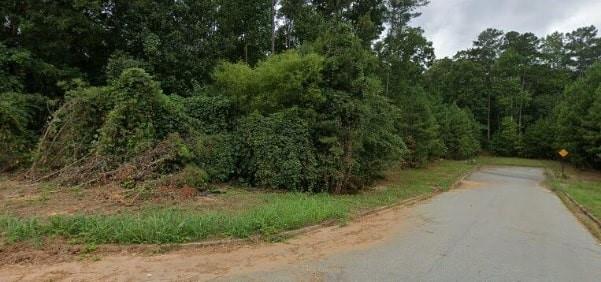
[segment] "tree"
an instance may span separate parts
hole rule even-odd
[[[434,50],[431,43],[423,36],[423,31],[419,28],[406,27],[390,32],[384,40],[376,44],[375,48],[382,65],[380,77],[385,84],[385,95],[391,97],[402,95],[421,82],[423,73],[432,63],[434,59]]]
[[[518,125],[512,117],[506,117],[502,119],[499,131],[494,134],[491,144],[491,149],[497,154],[503,156],[514,156],[520,152],[521,148],[521,140],[518,131]]]
[[[401,124],[402,133],[406,145],[410,153],[407,161],[410,166],[415,167],[420,167],[426,165],[430,160],[444,156],[445,151],[444,144],[440,137],[440,128],[435,116],[432,111],[432,105],[423,91],[407,94],[397,99],[402,113]]]
[[[488,85],[488,89],[486,89],[487,105],[487,141],[490,142],[493,130],[492,126],[493,112],[493,92],[492,86],[494,78],[492,77],[493,67],[497,59],[500,55],[503,42],[503,37],[504,33],[502,31],[494,29],[488,29],[479,34],[477,41],[474,42],[474,48],[457,54],[456,58],[465,58],[474,60],[480,64],[481,64],[485,72],[485,85]]]
[[[556,114],[558,130],[556,147],[564,148],[571,152],[571,161],[578,165],[595,167],[597,168],[601,167],[601,158],[600,154],[601,138],[601,127],[599,114],[601,99],[601,65],[597,64],[592,67],[579,79],[567,88],[562,101],[556,110]]]
[[[593,26],[589,26],[580,28],[566,35],[567,39],[566,48],[568,51],[567,55],[570,67],[574,69],[578,75],[583,74],[588,68],[601,59],[601,38],[597,37],[598,30]]]
[[[452,159],[466,159],[474,157],[480,152],[480,127],[471,114],[465,110],[463,110],[453,103],[452,105],[443,105],[438,107],[437,118],[440,128],[440,135],[446,150],[445,157]]]
[[[425,75],[425,80],[424,84],[428,92],[441,99],[443,103],[456,105],[463,109],[469,109],[482,128],[484,128],[488,120],[487,94],[490,86],[486,85],[487,77],[483,66],[476,62],[466,59],[460,59],[454,60],[446,58],[437,61],[428,70]],[[486,141],[486,136],[482,134],[482,140]]]

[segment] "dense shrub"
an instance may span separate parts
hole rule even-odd
[[[44,170],[54,170],[77,164],[77,166],[87,167],[91,170],[110,170],[135,158],[143,158],[144,154],[154,152],[159,143],[167,139],[170,133],[177,133],[185,139],[196,135],[189,119],[184,113],[182,107],[163,94],[160,88],[143,69],[126,69],[118,80],[114,80],[112,86],[103,88],[89,87],[79,88],[69,92],[65,103],[55,114],[39,144],[34,168]]]
[[[361,126],[361,137],[358,150],[358,169],[353,173],[363,179],[365,185],[379,176],[387,169],[401,160],[408,155],[408,150],[403,140],[402,127],[402,114],[400,109],[392,104],[387,98],[379,95],[371,95],[366,97],[366,103],[362,110],[364,117]]]
[[[91,87],[87,88],[78,88],[67,93],[65,102],[54,114],[48,126],[39,143],[34,164],[34,168],[57,169],[63,167],[91,154],[93,149],[97,145],[98,137],[98,131],[104,123],[105,118],[109,111],[114,105],[114,101],[111,95],[110,89],[106,87]]]
[[[187,164],[182,170],[178,172],[169,179],[171,185],[178,187],[190,187],[195,188],[203,191],[206,187],[209,177],[205,171],[194,164]]]
[[[452,159],[458,159],[458,160],[471,158],[476,156],[480,150],[480,145],[479,141],[480,137],[480,129],[478,124],[470,113],[453,104],[454,105],[445,105],[442,107],[437,115],[440,126],[440,133],[446,149],[445,157]]]
[[[145,62],[134,58],[126,53],[119,51],[117,51],[110,57],[105,68],[105,73],[107,82],[111,83],[119,78],[123,72],[127,69],[134,68],[139,68],[143,69],[147,72],[152,73],[152,66]]]
[[[205,134],[217,134],[221,132],[233,130],[236,124],[236,114],[233,102],[230,98],[222,95],[211,95],[201,92],[191,96],[192,97],[180,98],[178,99],[182,106],[186,114],[194,120],[198,130]]]
[[[265,186],[277,188],[284,188],[290,190],[313,190],[317,188],[318,184],[317,164],[314,149],[311,142],[308,124],[300,117],[295,109],[291,109],[266,116],[254,113],[241,121],[238,131],[242,140],[240,171],[240,176],[242,180],[252,185]]]
[[[191,147],[195,155],[194,162],[206,170],[210,180],[215,181],[228,181],[238,175],[239,169],[239,164],[241,149],[243,145],[241,139],[238,134],[234,133],[227,133],[211,135],[207,135],[194,139]]]
[[[28,161],[29,153],[34,146],[39,136],[41,126],[44,122],[44,118],[47,114],[47,100],[39,95],[30,95],[11,92],[6,93],[0,93],[0,145],[0,171],[17,167],[23,163]]]

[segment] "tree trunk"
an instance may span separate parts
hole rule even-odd
[[[275,50],[276,32],[276,10],[277,0],[272,0],[271,12],[272,21],[271,47],[271,53],[272,55],[275,54]]]
[[[488,108],[487,127],[487,140],[489,144],[491,140],[491,112],[492,114],[491,107],[491,95],[489,90],[488,97]]]

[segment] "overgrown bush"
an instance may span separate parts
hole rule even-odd
[[[35,158],[34,169],[49,170],[59,169],[90,156],[98,143],[99,131],[103,124],[109,111],[114,107],[115,102],[112,98],[110,89],[106,87],[91,87],[87,88],[78,88],[67,93],[65,103],[54,113],[48,126],[39,142]]]
[[[239,174],[239,163],[241,156],[242,141],[238,134],[234,133],[227,133],[211,135],[206,135],[192,140],[191,147],[195,155],[194,162],[204,169],[205,169],[210,180],[223,182],[231,180]]]
[[[116,80],[120,78],[121,74],[127,69],[134,68],[138,68],[143,69],[147,72],[152,73],[152,66],[148,63],[141,60],[136,59],[130,55],[124,52],[118,51],[111,55],[107,63],[105,70],[106,79],[109,84]]]
[[[322,79],[321,73],[323,66],[323,58],[315,53],[300,54],[296,51],[289,51],[282,54],[272,56],[263,62],[261,62],[254,68],[242,63],[234,64],[229,63],[223,64],[216,69],[214,76],[217,91],[225,96],[234,103],[238,115],[258,111],[262,113],[270,113],[296,106],[302,108],[312,108],[325,100],[320,88],[320,83]]]
[[[87,173],[106,173],[115,169],[121,170],[123,164],[149,159],[148,167],[157,168],[154,162],[167,159],[150,156],[145,156],[160,149],[160,143],[167,139],[171,133],[178,133],[184,140],[197,135],[182,107],[163,94],[158,84],[144,70],[134,68],[125,70],[118,80],[114,80],[110,87],[99,88],[93,87],[79,88],[68,93],[66,102],[54,115],[53,119],[40,142],[34,168],[42,170],[57,170],[76,166]]]
[[[30,152],[34,146],[39,135],[41,127],[47,114],[47,100],[39,95],[31,95],[11,92],[0,93],[0,145],[0,171],[15,168],[29,161],[29,156]]]
[[[292,109],[267,116],[254,113],[241,121],[238,131],[242,142],[240,166],[240,176],[244,182],[254,185],[272,187],[298,191],[315,190],[318,186],[318,170],[314,149],[311,142],[308,124],[299,115],[295,109]]]
[[[199,190],[205,190],[209,177],[206,171],[205,171],[194,164],[187,164],[182,170],[178,172],[170,178],[170,184],[176,187],[188,187],[195,188]]]
[[[211,95],[201,92],[186,98],[177,98],[179,103],[181,104],[186,114],[193,119],[198,130],[205,134],[219,134],[219,133],[232,131],[235,127],[239,113],[237,113],[233,103],[229,97],[222,95]]]

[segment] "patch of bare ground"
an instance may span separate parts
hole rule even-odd
[[[108,246],[100,246],[93,252],[87,253],[84,247],[64,244],[51,250],[26,248],[22,246],[12,246],[0,252],[4,257],[0,262],[0,276],[10,281],[42,281],[46,280],[63,281],[102,281],[166,280],[182,280],[186,281],[207,280],[228,276],[268,270],[290,264],[298,264],[299,262],[318,259],[337,253],[363,249],[384,242],[402,229],[409,211],[406,206],[393,208],[358,218],[343,226],[333,226],[317,229],[280,243],[268,243],[259,241],[252,243],[234,244],[206,247],[134,246],[130,247]],[[61,244],[50,244],[56,246]]]
[[[21,217],[45,217],[57,215],[88,214],[101,215],[140,211],[146,208],[169,207],[193,210],[206,210],[218,208],[228,208],[232,205],[240,205],[253,204],[252,199],[248,201],[236,201],[236,197],[242,197],[245,193],[239,189],[230,189],[226,186],[218,187],[219,191],[228,191],[228,196],[220,197],[212,193],[203,193],[191,187],[175,188],[166,186],[151,190],[135,189],[125,189],[117,184],[112,184],[82,188],[78,187],[63,186],[50,182],[35,183],[31,184],[21,180],[11,180],[6,178],[0,181],[0,213]]]

